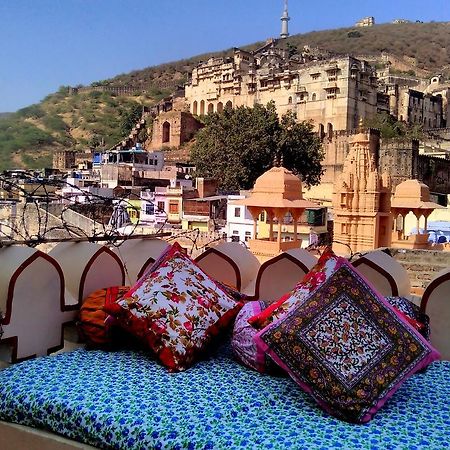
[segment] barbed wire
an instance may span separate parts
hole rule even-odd
[[[99,192],[100,188],[90,189],[70,182],[66,179],[46,178],[22,174],[19,180],[0,174],[0,187],[3,191],[3,200],[0,195],[0,247],[10,245],[25,245],[33,248],[40,244],[73,241],[104,242],[111,246],[118,247],[124,242],[129,239],[156,237],[164,237],[168,242],[179,240],[190,243],[188,250],[190,255],[206,248],[217,242],[235,240],[237,236],[229,236],[225,233],[217,233],[218,223],[213,218],[214,232],[203,232],[198,228],[178,231],[174,228],[169,228],[168,214],[157,206],[150,196],[137,196],[123,187],[123,195],[113,196],[113,189],[110,195],[103,195]],[[142,200],[153,206],[153,213],[159,216],[159,222],[154,221],[150,234],[138,234],[137,230],[148,225],[130,219],[129,212],[135,211],[140,215],[141,207],[137,207],[133,200]],[[349,261],[366,253],[354,252],[348,243],[328,239],[319,241],[306,247],[307,251],[322,254],[325,249],[335,243],[349,248]],[[2,210],[10,208],[9,214],[1,214]],[[248,248],[246,241],[239,240],[240,244]],[[86,225],[74,223],[78,219]],[[207,237],[206,242],[200,242],[202,237]]]
[[[118,246],[129,237],[134,234],[139,224],[130,220],[128,211],[138,211],[136,205],[125,195],[117,197],[104,195],[61,179],[43,178],[26,175],[22,175],[20,181],[1,175],[0,180],[0,187],[3,191],[3,197],[0,201],[0,206],[4,211],[9,209],[9,214],[0,215],[0,245],[20,244],[34,247],[39,244],[49,241],[83,238],[94,243],[99,240],[107,241],[112,245]],[[152,234],[157,234],[161,233],[167,220],[167,215],[163,212],[159,212],[166,217],[163,222]],[[114,213],[124,215],[114,220]],[[79,219],[80,223],[74,223],[74,216]],[[120,229],[124,226],[128,227],[127,231]]]
[[[204,244],[198,244],[203,234],[199,228],[178,232],[173,228],[168,228],[168,214],[157,206],[151,198],[145,197],[145,202],[152,205],[154,213],[158,213],[159,221],[155,222],[150,234],[137,234],[138,229],[149,225],[138,221],[132,222],[128,212],[135,211],[139,214],[141,209],[132,200],[141,200],[141,196],[133,199],[133,193],[128,192],[127,187],[123,187],[123,195],[115,196],[103,195],[96,189],[89,189],[70,182],[66,179],[45,178],[21,173],[20,180],[0,174],[0,189],[4,191],[0,201],[0,246],[23,245],[34,247],[40,244],[72,241],[105,242],[109,245],[119,247],[124,241],[135,238],[162,237],[169,241],[184,239],[191,243],[189,254],[202,249],[224,238],[215,236]],[[74,223],[74,217],[80,219],[86,226]],[[114,213],[118,216],[114,222]]]

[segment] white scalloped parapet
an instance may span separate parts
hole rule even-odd
[[[421,311],[426,313],[430,317],[431,341],[432,345],[441,353],[442,360],[450,360],[450,268],[446,268],[438,273],[431,281],[423,293],[421,304]]]
[[[64,310],[64,279],[62,271],[58,263],[53,258],[38,250],[19,246],[0,248],[0,310],[4,311],[3,327],[4,333],[1,342],[3,347],[9,348],[11,353],[7,360],[14,362],[36,356],[44,355],[63,347],[63,324],[74,320],[75,312]]]

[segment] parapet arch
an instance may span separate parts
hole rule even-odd
[[[59,264],[50,256],[38,250],[24,247],[9,247],[0,249],[0,259],[2,266],[0,285],[4,292],[0,296],[5,301],[0,306],[4,313],[2,322],[4,330],[4,336],[1,342],[2,346],[10,347],[11,352],[11,362],[16,362],[51,353],[63,347],[63,326],[74,319],[74,313],[66,308],[64,299],[65,291],[65,284],[63,272]],[[38,334],[41,339],[35,339]]]
[[[252,296],[257,272],[259,270],[260,264],[256,257],[246,248],[239,243],[233,242],[223,242],[207,250],[197,257],[196,261],[201,268],[209,275],[224,283],[232,285],[242,292]],[[225,272],[223,262],[227,268]]]
[[[352,263],[355,268],[364,275],[382,296],[409,296],[411,287],[409,277],[407,272],[401,264],[392,257],[382,251],[378,250],[367,253]]]
[[[85,242],[72,243],[68,242],[62,242],[55,246],[49,253],[60,265],[64,274],[66,284],[65,288],[65,301],[67,309],[78,309],[81,305],[84,298],[95,290],[118,285],[123,285],[125,281],[125,271],[121,260],[115,253],[105,246],[97,244]]]
[[[195,261],[199,267],[211,277],[219,281],[240,291],[242,282],[239,268],[232,258],[214,248],[210,248],[197,257]]]
[[[113,248],[112,250],[119,258],[124,268],[125,276],[125,283],[131,285],[135,283],[145,272],[152,264],[170,245],[168,242],[160,239],[135,239],[131,240],[126,240],[118,247]]]
[[[278,300],[283,295],[293,289],[298,282],[302,281],[303,278],[317,262],[317,259],[306,250],[302,249],[295,249],[280,254],[269,260],[264,262],[259,269],[256,279],[254,299],[259,299],[271,302]],[[277,279],[277,283],[273,283],[273,279]]]
[[[431,333],[430,337],[432,345],[440,352],[443,360],[450,360],[450,329],[449,325],[450,319],[450,268],[446,268],[438,273],[431,281],[425,290],[421,301],[420,308],[421,312],[427,314],[430,319],[430,325]]]

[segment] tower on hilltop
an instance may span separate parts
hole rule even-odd
[[[280,37],[282,38],[286,38],[289,36],[288,27],[288,23],[290,19],[290,18],[288,14],[288,0],[284,0],[284,9],[283,14],[281,18],[281,24],[282,22]]]

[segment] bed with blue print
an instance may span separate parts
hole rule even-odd
[[[434,362],[425,372],[414,375],[400,388],[369,424],[355,425],[340,421],[324,412],[290,378],[265,375],[246,368],[234,361],[228,351],[219,352],[184,372],[170,373],[146,353],[134,350],[124,350],[116,352],[78,350],[73,352],[27,361],[0,371],[0,420],[46,430],[101,449],[269,449],[327,449],[334,448],[357,449],[441,449],[448,446],[450,431],[450,362]]]

